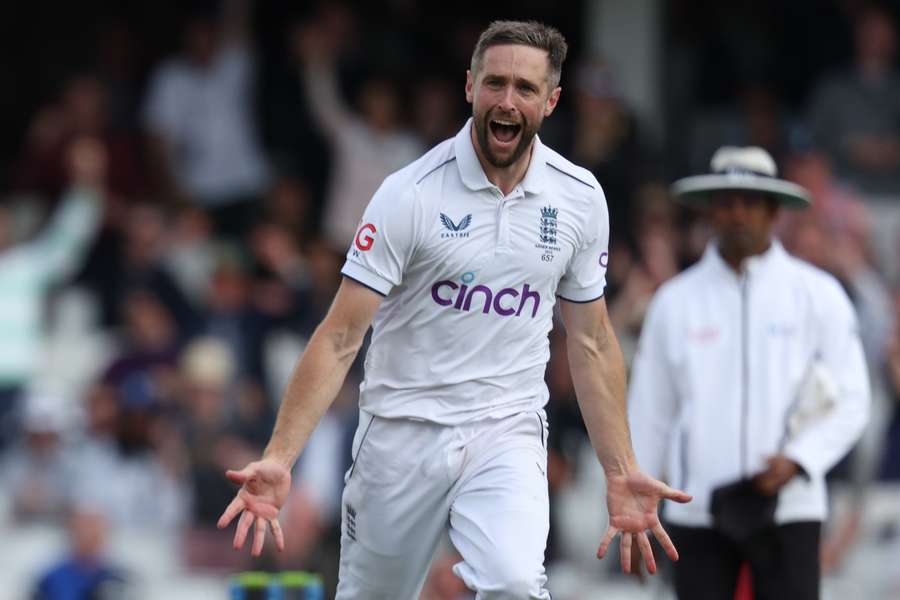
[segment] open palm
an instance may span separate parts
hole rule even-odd
[[[249,464],[242,470],[225,472],[229,480],[242,486],[235,497],[223,513],[218,522],[219,529],[227,527],[236,516],[240,515],[234,538],[234,548],[239,549],[243,547],[251,527],[254,527],[254,537],[251,552],[252,556],[259,556],[262,552],[267,530],[271,528],[278,550],[284,551],[284,536],[277,517],[288,496],[291,486],[291,478],[289,470],[275,461],[263,459]]]
[[[683,503],[689,502],[693,498],[684,492],[675,489],[639,471],[628,475],[609,477],[607,481],[607,501],[609,516],[609,526],[596,555],[601,559],[605,556],[609,546],[614,538],[621,532],[620,555],[623,572],[631,573],[632,557],[632,544],[636,541],[647,568],[651,574],[656,572],[656,565],[649,539],[646,532],[650,530],[672,560],[678,560],[677,550],[661,524],[658,515],[658,507],[661,500],[668,499]]]

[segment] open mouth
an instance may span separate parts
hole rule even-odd
[[[516,123],[512,121],[501,119],[491,119],[489,123],[489,127],[494,138],[502,144],[510,144],[517,138],[522,128],[521,124]]]

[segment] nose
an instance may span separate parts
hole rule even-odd
[[[509,85],[505,87],[500,99],[498,106],[502,111],[508,114],[513,113],[516,109],[514,101],[514,89],[512,85]]]

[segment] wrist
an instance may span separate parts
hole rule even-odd
[[[622,478],[626,478],[640,470],[634,455],[623,457],[618,457],[610,461],[606,461],[602,462],[605,473],[607,479]]]
[[[269,447],[268,446],[263,453],[261,460],[266,461],[271,461],[277,463],[288,471],[292,470],[295,461],[294,457],[290,455],[290,453]]]

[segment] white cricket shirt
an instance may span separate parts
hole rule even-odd
[[[532,157],[525,178],[507,197],[488,180],[478,160],[470,136],[471,118],[455,138],[445,141],[407,167],[389,176],[372,198],[351,245],[342,273],[386,297],[375,317],[360,396],[360,408],[384,418],[416,418],[450,425],[478,419],[499,417],[541,408],[549,397],[543,378],[549,354],[548,338],[556,296],[575,302],[590,302],[603,296],[608,255],[608,212],[602,189],[590,172],[571,163],[535,138]]]

